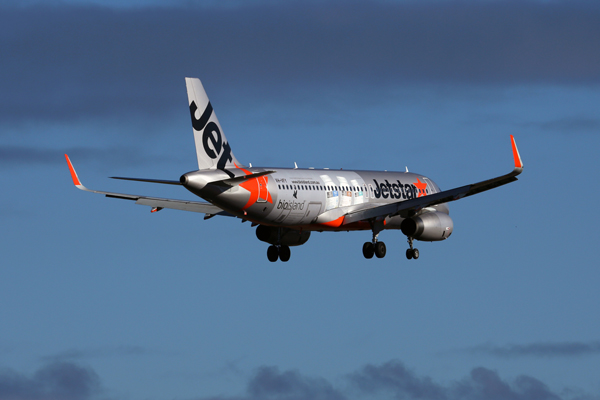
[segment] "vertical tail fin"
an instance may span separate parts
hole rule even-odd
[[[199,169],[217,169],[236,168],[236,165],[241,166],[233,154],[206,93],[199,79],[195,78],[185,78],[196,149]]]

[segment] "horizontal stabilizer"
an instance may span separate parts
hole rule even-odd
[[[119,177],[109,177],[112,179],[126,180],[133,181],[148,182],[153,183],[166,184],[177,185],[181,185],[181,181],[165,180],[153,179],[139,178]]]
[[[165,208],[202,213],[211,215],[234,216],[219,207],[209,203],[204,202],[180,200],[175,199],[159,198],[130,194],[118,193],[93,190],[86,188],[81,182],[67,154],[64,155],[67,161],[71,176],[74,184],[78,189],[95,193],[102,194],[108,197],[135,201],[137,204],[149,206],[153,208]],[[141,180],[150,182],[174,184],[173,181]],[[124,178],[128,180],[139,180],[132,178]],[[180,184],[178,181],[176,184]]]

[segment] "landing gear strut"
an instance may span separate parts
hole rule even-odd
[[[291,254],[290,247],[286,245],[282,245],[276,246],[277,245],[272,245],[268,247],[267,253],[267,257],[270,262],[276,262],[279,258],[283,262],[289,261]]]
[[[407,249],[406,254],[407,259],[415,259],[415,260],[419,258],[419,250],[415,248],[413,248],[413,239],[412,237],[408,237],[408,242],[410,247],[411,248]]]
[[[363,254],[366,259],[371,259],[374,255],[378,258],[383,258],[386,254],[386,248],[385,243],[377,240],[378,235],[382,228],[379,224],[373,222],[372,226],[373,232],[373,238],[371,242],[365,242],[363,246]]]

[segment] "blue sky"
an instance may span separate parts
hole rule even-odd
[[[0,290],[0,399],[366,399],[600,399],[600,274],[595,254],[600,236],[593,200],[599,196],[596,173],[600,166],[600,7],[593,1],[485,1],[257,2],[131,2],[89,1],[0,3],[0,219],[2,228]],[[371,233],[315,233],[305,245],[293,249],[290,263],[270,264],[249,223],[170,210],[151,215],[148,208],[75,190],[62,155],[68,152],[84,184],[92,189],[192,199],[182,188],[111,180],[109,175],[173,179],[197,167],[183,77],[201,78],[237,159],[255,165],[401,170],[405,167],[433,178],[442,188],[450,188],[508,173],[513,166],[508,135],[515,135],[526,169],[516,183],[450,204],[455,226],[451,239],[440,243],[419,243],[419,261],[405,260],[406,239],[399,231],[381,233],[389,252],[383,260],[364,260],[360,249]]]

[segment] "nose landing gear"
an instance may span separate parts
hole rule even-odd
[[[408,242],[410,247],[411,248],[407,249],[406,254],[407,259],[415,259],[415,260],[419,258],[419,250],[415,248],[413,248],[413,239],[412,237],[408,237]]]

